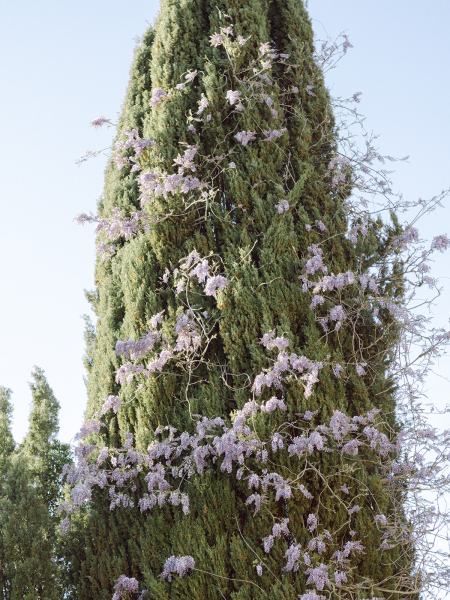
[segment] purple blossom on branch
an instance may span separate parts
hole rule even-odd
[[[134,578],[130,578],[122,574],[116,581],[114,587],[114,594],[111,600],[121,600],[129,597],[129,594],[134,594],[139,592],[139,582]]]
[[[87,420],[82,426],[80,430],[75,439],[84,439],[90,435],[99,433],[101,428],[101,422],[97,420]]]
[[[443,234],[434,237],[432,242],[431,247],[432,250],[436,250],[440,252],[443,252],[447,250],[450,246],[450,241],[449,237],[445,234]]]
[[[234,136],[236,140],[237,141],[244,146],[246,146],[250,143],[254,141],[256,138],[256,132],[250,131],[243,131],[239,132]]]
[[[167,92],[161,88],[156,88],[152,90],[151,101],[150,99],[150,104],[152,108],[156,108],[160,103],[163,99],[167,97]]]
[[[177,575],[180,577],[184,577],[191,571],[195,568],[195,561],[192,556],[186,555],[188,556],[172,556],[167,559],[160,577],[165,580],[171,582],[173,575]]]
[[[317,528],[318,524],[317,516],[314,514],[309,514],[307,520],[307,525],[308,529],[310,532],[314,532]]]
[[[285,129],[273,130],[268,130],[263,132],[264,137],[264,141],[272,141],[279,138],[285,133],[286,133],[287,129],[283,128]]]
[[[286,551],[285,556],[286,561],[286,565],[284,566],[283,570],[287,572],[297,572],[299,568],[299,564],[298,564],[301,554],[301,548],[299,544],[291,544]]]
[[[308,575],[307,584],[311,584],[315,586],[318,591],[323,591],[325,587],[329,584],[328,567],[323,562],[317,567],[308,569],[307,572]]]
[[[342,48],[345,55],[349,49],[354,47],[350,41],[348,35],[344,34],[342,36],[343,40]]]
[[[310,590],[310,591],[305,592],[307,593],[298,596],[298,600],[326,600],[326,597],[320,594],[320,595],[315,592]]]
[[[238,105],[241,101],[241,96],[239,91],[229,90],[228,90],[226,94],[226,98],[231,106]]]
[[[355,368],[356,370],[357,375],[361,377],[365,375],[366,373],[366,363],[358,363]]]
[[[117,396],[113,395],[109,395],[105,401],[102,406],[101,412],[102,416],[111,410],[116,414],[118,411],[121,405],[121,399]]]
[[[210,45],[216,48],[223,45],[225,40],[225,36],[223,34],[219,33],[214,33],[214,34],[210,36]]]
[[[260,341],[261,345],[263,345],[266,349],[271,350],[276,349],[281,352],[288,348],[290,342],[286,338],[280,337],[275,337],[274,331],[271,331],[265,334],[264,334]]]
[[[334,576],[335,582],[338,587],[342,586],[343,584],[347,582],[347,574],[343,571],[335,571]]]
[[[116,346],[116,356],[123,356],[132,360],[138,360],[144,357],[153,350],[155,344],[161,340],[161,333],[152,329],[143,337],[136,341],[129,340],[127,341],[117,341]]]
[[[197,115],[199,115],[203,114],[205,110],[209,107],[209,102],[205,95],[202,92],[201,98],[198,103],[198,106]]]
[[[102,116],[95,119],[91,122],[92,127],[97,128],[99,128],[105,125],[112,125],[111,121],[107,118]]]
[[[227,287],[230,281],[225,277],[220,275],[216,275],[208,278],[206,284],[204,288],[204,292],[206,296],[212,296],[215,298],[217,297],[217,293]]]
[[[287,212],[289,210],[290,206],[288,200],[284,199],[282,199],[276,206],[277,213],[279,214],[283,214]]]
[[[307,275],[313,275],[319,271],[326,273],[327,269],[323,261],[323,250],[318,246],[314,244],[308,247],[308,250],[311,256],[305,263],[305,271]]]

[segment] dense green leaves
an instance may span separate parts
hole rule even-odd
[[[57,440],[59,405],[41,369],[35,368],[31,388],[33,399],[28,432],[22,444],[16,447],[10,430],[12,409],[8,390],[0,389],[0,583],[3,600],[61,600],[64,596],[64,586],[62,580],[62,565],[59,558],[58,541],[58,518],[56,507],[61,497],[62,482],[61,477],[63,465],[69,461],[69,447]]]

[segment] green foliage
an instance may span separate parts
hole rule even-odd
[[[8,478],[9,466],[12,454],[15,448],[15,444],[11,429],[12,412],[11,395],[11,390],[0,386],[0,589],[3,598],[8,598],[9,582],[6,562],[7,558],[4,523],[6,513],[3,508],[6,495],[6,489]]]
[[[8,461],[15,448],[15,444],[11,429],[12,413],[11,392],[8,388],[0,387],[0,478],[0,482],[3,481],[3,477],[5,472]]]
[[[48,509],[37,492],[26,461],[20,454],[16,454],[11,460],[7,473],[7,483],[3,492],[0,504],[0,513],[2,536],[2,551],[5,557],[5,567],[8,590],[4,596],[5,600],[56,600],[61,597],[57,585],[57,575],[54,560],[54,548],[51,537],[52,531]]]
[[[60,406],[41,369],[36,367],[32,374],[33,381],[30,385],[32,394],[32,408],[30,414],[28,432],[21,446],[20,451],[27,460],[32,477],[36,480],[39,493],[49,509],[52,516],[56,518],[56,508],[61,496],[61,473],[64,465],[69,462],[70,453],[68,445],[60,442],[57,438],[59,427],[58,417]]]
[[[1,432],[0,451],[0,583],[4,600],[60,600],[64,597],[59,561],[56,506],[61,496],[61,473],[63,465],[69,461],[69,447],[57,440],[59,405],[40,368],[33,370],[31,388],[33,401],[30,415],[29,430],[22,444],[16,448],[10,429],[12,412],[9,391],[0,389],[0,428]]]

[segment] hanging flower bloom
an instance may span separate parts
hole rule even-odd
[[[184,77],[186,81],[186,82],[190,83],[194,81],[198,74],[198,71],[196,70],[191,70],[187,72]]]
[[[111,600],[121,600],[124,598],[129,597],[129,594],[136,594],[139,590],[139,585],[138,581],[134,578],[130,578],[122,574],[116,581],[114,587],[114,594]]]
[[[311,584],[315,586],[317,590],[322,591],[329,582],[328,572],[328,568],[325,564],[321,563],[318,567],[309,569],[307,571],[308,576],[307,584]]]
[[[103,404],[102,407],[101,412],[102,416],[111,410],[116,414],[118,411],[121,405],[121,400],[118,396],[110,395]]]
[[[450,240],[446,234],[442,234],[444,235],[435,236],[432,241],[431,248],[432,250],[436,250],[442,252],[446,251],[450,246]]]
[[[209,104],[209,102],[205,95],[202,93],[200,101],[198,103],[198,107],[197,114],[200,115],[208,108]]]
[[[99,128],[106,124],[110,125],[112,124],[110,120],[105,117],[102,116],[95,119],[91,122],[91,126],[95,128]]]
[[[333,363],[332,369],[333,373],[336,378],[340,378],[341,375],[344,369],[343,368],[339,363],[335,363],[334,365]]]
[[[236,38],[239,45],[239,46],[243,46],[247,43],[246,42],[251,38],[249,37],[246,38],[241,35],[238,35],[237,38]]]
[[[285,133],[287,132],[287,128],[282,128],[284,129],[274,130],[268,130],[263,132],[264,137],[264,141],[272,141],[279,138]]]
[[[277,213],[279,214],[283,214],[287,212],[289,210],[290,206],[288,200],[284,199],[283,199],[276,205]]]
[[[356,368],[356,371],[357,375],[361,377],[365,375],[366,372],[365,367],[367,366],[366,363],[358,363],[355,368]]]
[[[308,515],[307,522],[307,526],[309,531],[311,532],[315,531],[318,525],[318,521],[316,515],[311,513],[311,514]]]
[[[239,132],[234,136],[236,140],[244,146],[246,146],[250,143],[256,139],[256,132],[250,131],[243,131]]]
[[[170,556],[166,561],[164,565],[163,571],[160,576],[163,579],[167,581],[171,581],[174,574],[183,577],[195,568],[195,559],[191,556]]]
[[[343,40],[342,48],[345,55],[349,49],[354,47],[350,41],[348,35],[344,34],[342,35],[344,42]]]
[[[216,48],[223,45],[225,40],[225,36],[223,34],[219,33],[214,33],[214,34],[210,36],[210,42],[211,46],[216,47]]]
[[[283,569],[286,572],[297,572],[299,568],[298,562],[300,558],[301,552],[301,548],[299,544],[291,544],[288,548],[285,553],[286,564]]]
[[[231,106],[236,105],[241,102],[241,96],[239,91],[228,90],[226,94],[226,98]]]
[[[229,283],[228,279],[223,276],[219,275],[208,278],[204,290],[205,296],[210,296],[217,297],[217,292],[226,288]]]
[[[162,100],[166,97],[167,97],[167,93],[161,88],[156,88],[152,90],[152,94],[150,102],[150,104],[152,108],[156,108]]]

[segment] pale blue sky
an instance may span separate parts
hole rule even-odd
[[[3,136],[0,148],[0,271],[1,281],[0,308],[0,383],[13,389],[15,410],[14,431],[18,440],[25,431],[30,399],[27,384],[33,364],[43,367],[61,403],[61,437],[69,441],[80,426],[86,398],[83,380],[82,354],[84,350],[82,314],[89,310],[82,290],[93,286],[94,243],[92,230],[74,225],[73,217],[79,213],[93,211],[101,191],[105,158],[98,158],[78,167],[74,161],[86,151],[110,145],[111,131],[93,131],[88,123],[99,114],[115,118],[123,101],[135,40],[153,20],[158,7],[157,0],[79,0],[75,2],[55,0],[0,0],[0,130]],[[450,38],[448,34],[450,7],[448,0],[365,0],[309,0],[309,6],[319,37],[347,31],[355,48],[328,81],[335,91],[346,95],[363,91],[362,109],[368,117],[367,126],[382,135],[382,147],[388,154],[411,155],[410,163],[400,166],[395,181],[407,197],[429,196],[450,185]],[[426,233],[450,231],[450,211],[449,206],[426,222]],[[436,375],[430,381],[431,394],[439,401],[448,400],[450,385]],[[450,281],[435,316],[444,325],[450,316]],[[448,258],[442,258],[436,265],[442,276],[449,276]],[[441,376],[450,371],[449,359],[440,364]]]

